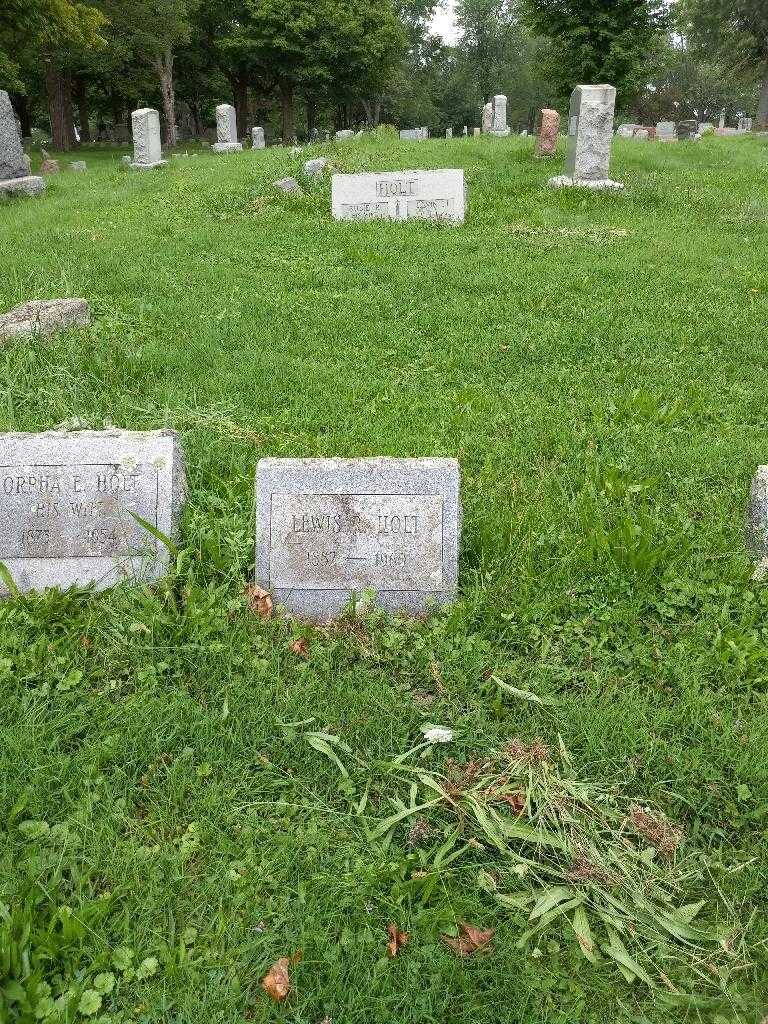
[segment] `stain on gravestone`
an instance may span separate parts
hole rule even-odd
[[[339,220],[364,220],[377,219],[406,220],[412,219],[429,220],[440,220],[457,223],[463,222],[465,214],[465,195],[463,170],[443,169],[433,171],[413,170],[359,174],[337,174],[332,176],[332,215]]]
[[[21,591],[92,584],[101,590],[125,579],[156,579],[167,569],[169,550],[133,517],[138,516],[165,535],[173,537],[186,493],[183,457],[174,431],[137,432],[109,430],[93,431],[0,434],[0,558]],[[8,596],[3,583],[1,593]]]
[[[378,604],[389,611],[424,612],[432,601],[445,604],[456,596],[461,518],[459,494],[459,468],[456,460],[436,458],[399,459],[395,458],[311,459],[263,459],[258,463],[256,481],[256,567],[258,583],[292,612],[321,622],[337,616],[354,595],[373,589]]]

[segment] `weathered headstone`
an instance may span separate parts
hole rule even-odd
[[[692,140],[698,137],[699,131],[698,120],[688,119],[677,122],[676,127],[677,136],[681,140]]]
[[[559,112],[549,108],[542,108],[541,113],[541,120],[535,155],[542,158],[548,158],[556,155],[561,120]]]
[[[263,127],[253,127],[251,131],[252,141],[252,149],[265,149],[265,135]]]
[[[48,300],[32,300],[16,307],[4,314],[0,315],[0,340],[7,339],[21,335],[49,335],[72,326],[88,326],[91,321],[90,307],[86,299],[81,298]]]
[[[463,132],[462,133],[464,137],[468,137],[468,126],[464,124],[463,128]]]
[[[610,180],[609,175],[616,91],[613,86],[602,84],[598,85],[577,85],[571,95],[565,170],[565,175],[550,179],[549,184],[554,187],[583,186],[598,189],[623,189],[623,184]]]
[[[413,129],[404,129],[400,130],[399,135],[400,139],[406,141],[421,141],[425,139],[421,128],[415,128]]]
[[[473,137],[477,137],[481,135],[481,128],[477,127],[473,127]]]
[[[70,164],[70,169],[74,172],[79,173],[83,173],[87,172],[87,165],[85,161],[72,161]]]
[[[60,173],[60,166],[58,160],[49,158],[42,161],[40,165],[40,173],[46,175]]]
[[[301,194],[302,190],[297,180],[293,177],[287,177],[274,181],[272,186],[279,190],[289,194]]]
[[[167,537],[173,537],[185,497],[186,487],[183,459],[177,437],[173,431],[136,432],[109,430],[99,431],[0,434],[0,557],[20,591],[93,584],[99,590],[125,579],[158,579],[169,563],[169,550],[137,517]]]
[[[617,136],[624,138],[629,138],[633,137],[635,130],[641,126],[629,123],[628,123],[626,124],[619,125],[616,131]]]
[[[703,123],[699,123],[698,128],[700,135],[710,135],[715,133],[715,124],[708,122]]]
[[[645,128],[638,128],[635,132],[633,138],[639,141],[647,141],[649,138],[649,130]]]
[[[481,122],[481,130],[484,135],[491,132],[493,124],[493,104],[491,100],[482,107]]]
[[[506,95],[500,94],[494,96],[492,100],[492,110],[491,133],[497,136],[505,137],[510,135],[510,129],[507,123],[507,99]]]
[[[677,134],[674,123],[670,121],[662,121],[657,123],[656,128],[656,137],[658,141],[665,142],[670,142],[677,141]]]
[[[42,177],[29,175],[29,162],[23,150],[20,133],[8,93],[0,89],[0,195],[34,195],[45,189],[45,182]]]
[[[423,140],[429,140],[429,128],[426,126],[422,126],[420,130],[421,132],[421,136]]]
[[[219,104],[216,108],[216,123],[217,141],[212,147],[213,151],[219,153],[229,153],[243,150],[242,143],[238,141],[236,112],[234,107],[230,104]]]
[[[759,466],[752,482],[747,518],[746,537],[747,548],[750,554],[758,560],[758,566],[755,576],[762,579],[768,576],[768,466]]]
[[[322,178],[323,174],[328,162],[326,158],[320,156],[319,158],[311,159],[305,162],[303,166],[304,173],[309,177]]]
[[[445,138],[448,139],[452,139],[453,135],[453,131],[452,127],[447,127],[445,130]]]
[[[134,159],[131,165],[134,169],[153,169],[161,166],[165,166],[167,162],[162,159],[159,112],[152,108],[141,108],[132,112],[132,129],[134,149]]]
[[[353,130],[348,129],[344,130],[340,130],[336,132],[334,137],[337,141],[341,141],[348,140],[354,137],[355,134]]]
[[[402,221],[412,219],[445,221],[459,223],[463,222],[465,213],[464,175],[462,170],[452,169],[435,170],[413,170],[358,174],[335,174],[332,179],[332,215],[339,220],[357,220],[386,219]]]
[[[378,604],[389,611],[424,612],[433,603],[450,602],[456,594],[461,520],[458,461],[451,459],[427,458],[295,459],[267,458],[258,463],[256,479],[256,581],[291,612],[322,622],[338,615],[354,596],[361,597],[364,591],[374,590]]]
[[[720,112],[718,128],[722,129],[725,128],[725,121],[726,113],[724,109]]]

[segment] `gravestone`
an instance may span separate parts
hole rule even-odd
[[[91,321],[90,306],[85,298],[68,298],[51,300],[33,300],[17,306],[0,316],[0,341],[21,335],[41,335],[48,336],[59,330],[63,330],[73,326],[88,326]]]
[[[670,142],[677,141],[677,135],[674,122],[668,121],[662,121],[656,124],[656,137],[658,141],[665,142]]]
[[[461,520],[458,461],[452,459],[430,458],[291,459],[271,458],[259,460],[256,477],[256,581],[291,612],[322,622],[338,615],[352,597],[373,589],[378,604],[388,611],[426,612],[432,602],[440,604],[451,601],[456,594]]]
[[[70,168],[73,172],[82,173],[87,173],[87,165],[85,161],[72,161],[70,164]]]
[[[619,126],[616,131],[617,136],[624,138],[629,138],[633,137],[634,133],[640,126],[638,125],[626,123]]]
[[[0,557],[20,591],[93,584],[101,590],[124,579],[147,580],[160,577],[169,564],[169,549],[136,520],[137,516],[167,537],[174,536],[186,491],[183,457],[174,431],[139,432],[108,430],[97,431],[0,434]]]
[[[565,169],[565,175],[550,179],[549,184],[556,187],[582,186],[597,189],[623,189],[623,184],[610,180],[609,172],[613,134],[613,122],[616,92],[615,87],[605,84],[593,85],[577,85],[571,95]]]
[[[481,135],[481,128],[477,127],[473,127],[473,137],[477,137]]]
[[[749,553],[758,560],[758,567],[755,576],[762,579],[768,576],[768,466],[759,466],[752,482],[747,518],[746,535],[746,542]]]
[[[492,109],[491,134],[501,137],[505,137],[510,135],[510,129],[507,123],[507,99],[506,95],[499,94],[494,96],[492,100]]]
[[[353,130],[346,129],[348,130],[341,130],[336,132],[334,137],[338,141],[342,141],[347,140],[353,138],[355,134]]]
[[[718,127],[721,129],[725,128],[725,118],[726,114],[724,108],[720,114]]]
[[[0,195],[34,195],[40,193],[45,187],[45,182],[42,177],[29,175],[29,161],[23,150],[20,133],[8,93],[0,89]]]
[[[536,149],[536,156],[542,158],[548,158],[556,155],[561,120],[559,112],[549,108],[542,108],[541,113],[541,120]]]
[[[288,194],[301,194],[302,190],[297,180],[293,177],[286,177],[273,182],[273,187]]]
[[[452,139],[453,135],[453,131],[452,127],[449,127],[445,129],[445,138],[448,139]]]
[[[161,166],[165,166],[167,161],[162,160],[159,112],[152,108],[140,108],[131,113],[134,150],[134,158],[131,166],[135,169],[153,169]]]
[[[309,177],[322,178],[326,166],[328,161],[323,157],[307,160],[303,166],[304,173]]]
[[[399,135],[400,139],[406,141],[421,141],[425,138],[420,127],[413,129],[408,129],[400,130]]]
[[[230,104],[219,104],[216,108],[216,123],[217,141],[212,147],[213,151],[219,153],[229,153],[243,150],[242,143],[238,142],[236,112],[234,107]]]
[[[484,135],[491,132],[493,124],[493,104],[491,100],[487,103],[483,105],[481,117],[481,130]]]
[[[645,128],[638,128],[635,132],[633,138],[639,141],[647,141],[649,138],[649,130]]]
[[[401,221],[414,219],[421,220],[436,220],[457,223],[463,222],[465,213],[464,171],[456,169],[436,170],[413,170],[357,174],[335,174],[332,178],[332,216],[338,220],[358,220],[385,219]]]
[[[251,132],[252,140],[252,149],[265,149],[265,135],[263,127],[253,127]]]
[[[698,138],[699,132],[699,126],[697,120],[688,119],[677,122],[676,127],[677,136],[681,140],[692,140]]]
[[[462,133],[464,138],[468,136],[468,126],[464,124]]]

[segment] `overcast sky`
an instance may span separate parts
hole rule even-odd
[[[442,0],[441,8],[436,13],[432,22],[432,30],[437,34],[443,37],[446,42],[455,42],[457,37],[454,15],[455,0]]]

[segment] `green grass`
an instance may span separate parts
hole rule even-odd
[[[90,427],[176,428],[182,435],[191,486],[179,573],[155,589],[43,595],[4,603],[0,619],[0,905],[0,1020],[33,1020],[19,1009],[40,979],[72,996],[59,1020],[85,1020],[99,973],[115,975],[100,1011],[109,1022],[236,1022],[528,1024],[696,1021],[757,1024],[768,998],[766,892],[768,592],[751,582],[742,529],[751,474],[767,459],[768,143],[716,138],[666,147],[616,140],[611,174],[628,185],[625,195],[546,190],[545,179],[562,165],[533,160],[533,139],[400,143],[382,135],[335,146],[175,159],[162,172],[129,173],[114,150],[85,151],[89,173],[52,176],[43,198],[0,205],[0,310],[31,298],[85,295],[94,307],[95,326],[45,342],[3,347],[0,430],[43,430],[73,418]],[[528,913],[501,905],[487,889],[509,882],[505,858],[478,823],[441,805],[424,812],[434,835],[416,850],[406,845],[410,817],[382,838],[376,827],[411,798],[393,758],[418,744],[426,721],[453,727],[457,738],[414,761],[437,778],[449,759],[482,761],[514,737],[565,747],[572,759],[552,771],[593,783],[619,810],[634,801],[659,807],[687,834],[678,856],[679,904],[707,900],[697,920],[723,940],[718,974],[673,963],[653,985],[625,982],[610,956],[587,963],[564,917],[520,950]],[[256,461],[263,456],[374,456],[454,455],[461,461],[464,520],[459,602],[428,622],[382,621],[324,631],[250,614],[242,592],[252,568],[252,487]],[[334,223],[329,219],[330,182],[308,184],[302,198],[274,194],[270,184],[317,151],[345,171],[458,165],[466,171],[470,209],[465,227]],[[491,953],[460,960],[439,939],[463,920],[496,930]],[[293,992],[280,1007],[258,985],[272,962],[299,949]],[[306,730],[337,735],[348,778],[304,737]],[[457,824],[464,854],[435,868],[436,852]],[[385,954],[390,920],[412,935],[396,960]],[[493,677],[545,699],[539,704],[501,689]],[[289,650],[298,635],[309,643],[307,660]]]

